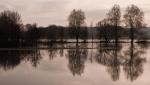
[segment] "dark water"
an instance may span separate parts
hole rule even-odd
[[[43,45],[41,46],[49,48],[47,49],[23,49],[19,48],[15,49],[0,49],[0,85],[150,85],[150,81],[149,77],[150,73],[150,49],[149,44],[145,43],[144,44],[136,43],[68,43],[64,44],[56,43],[58,44],[55,43],[47,45]]]

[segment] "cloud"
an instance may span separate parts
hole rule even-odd
[[[0,4],[0,11],[8,8],[6,7],[8,6],[1,4]]]
[[[149,9],[150,11],[150,1],[148,0],[143,1],[141,0],[93,0],[95,1],[91,0],[29,0],[0,0],[0,11],[6,10],[8,9],[18,11],[22,16],[23,21],[25,24],[28,23],[32,23],[36,22],[40,25],[42,25],[46,26],[50,24],[54,24],[67,25],[67,18],[69,14],[72,9],[81,9],[85,12],[87,19],[87,24],[89,25],[90,22],[95,22],[104,18],[107,11],[115,4],[119,4],[123,10],[124,8],[131,4],[135,4],[141,8],[142,8],[145,13],[146,21],[147,22],[149,22],[150,21],[150,17],[148,15],[150,14]]]
[[[99,21],[105,18],[103,17],[106,17],[106,14],[108,10],[104,9],[98,9],[96,10],[85,10],[86,20],[87,25],[90,25],[91,23],[95,24]]]

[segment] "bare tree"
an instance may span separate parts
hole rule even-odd
[[[121,21],[121,19],[120,21],[121,15],[120,6],[116,4],[115,4],[107,14],[106,18],[98,22],[98,23],[95,25],[99,27],[107,25],[115,26],[119,26]]]
[[[115,26],[119,26],[120,25],[120,21],[121,15],[120,6],[116,4],[115,4],[107,14],[107,17],[109,21],[110,25]]]
[[[74,9],[70,14],[68,19],[69,23],[69,26],[72,27],[81,27],[84,23],[85,25],[85,15],[83,11],[81,10],[76,10]]]
[[[118,38],[118,26],[120,26],[120,21],[121,15],[120,6],[115,4],[107,14],[107,17],[109,21],[110,25],[114,27],[114,31],[116,44],[117,44]]]
[[[112,31],[115,35],[115,40],[117,43],[118,39],[118,26],[120,26],[121,19],[120,21],[121,15],[120,6],[115,4],[107,14],[106,18],[98,22],[96,26],[99,27],[106,28],[110,28],[110,27],[115,29],[111,29],[111,33]],[[103,32],[107,30],[105,29],[99,33],[105,36],[105,40],[108,41],[110,40],[106,39],[106,37],[109,37],[109,33],[105,33]]]
[[[69,27],[74,28],[75,28],[76,32],[75,35],[76,33],[76,39],[78,43],[79,32],[81,26],[82,27],[85,23],[85,15],[83,11],[81,10],[76,10],[74,9],[69,16],[68,20],[69,22]]]
[[[130,37],[132,42],[133,42],[134,36],[134,29],[132,28],[143,28],[141,27],[145,26],[144,21],[144,12],[139,8],[135,5],[131,4],[133,5],[127,7],[124,15],[124,20],[126,27],[131,28],[130,33]]]
[[[133,5],[127,7],[124,15],[124,20],[126,27],[133,28],[140,28],[144,26],[145,26],[144,21],[144,12],[139,8],[135,5],[131,4]]]
[[[0,18],[1,19],[8,21],[9,21],[9,23],[22,24],[22,22],[20,14],[18,14],[18,12],[7,10],[6,10],[2,12],[1,11]]]
[[[11,10],[7,10],[0,13],[0,31],[1,37],[0,35],[1,39],[10,40],[16,40],[17,39],[18,40],[20,36],[20,32],[22,28],[23,25],[22,24],[21,18],[19,14],[17,13],[19,12],[9,11]]]

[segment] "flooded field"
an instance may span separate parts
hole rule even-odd
[[[149,85],[150,83],[149,79],[150,71],[149,73],[150,67],[150,46],[148,43],[144,44],[138,43],[52,43],[48,45],[44,45],[41,47],[45,47],[47,48],[40,49],[36,49],[36,47],[22,49],[22,48],[16,48],[1,49],[0,52],[0,85],[11,85],[9,84],[16,85],[61,85],[100,85],[98,84],[107,85]]]

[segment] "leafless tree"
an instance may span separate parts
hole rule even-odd
[[[104,28],[109,27],[110,29],[110,26],[115,29],[111,29],[111,33],[112,31],[115,35],[115,40],[117,43],[118,39],[118,26],[120,26],[121,19],[120,21],[121,15],[120,6],[116,4],[110,9],[110,10],[107,14],[106,18],[98,22],[96,26],[99,27],[103,27]],[[107,32],[107,36],[106,33],[100,32],[101,34],[105,34],[106,36],[107,37],[108,37],[108,33]]]
[[[109,21],[109,24],[114,27],[115,40],[117,44],[118,38],[118,26],[120,26],[120,21],[121,15],[120,6],[116,4],[115,4],[107,14],[107,17]]]
[[[144,19],[144,12],[139,8],[135,5],[131,4],[133,5],[127,7],[124,15],[124,22],[126,27],[131,28],[130,30],[130,34],[131,42],[133,42],[134,38],[134,28],[143,28],[141,27],[145,26]]]
[[[85,24],[85,15],[83,11],[81,10],[76,10],[74,9],[70,14],[68,19],[69,23],[69,26],[72,27],[80,27]]]
[[[85,15],[83,11],[81,10],[76,10],[74,9],[70,14],[68,19],[69,23],[69,27],[74,28],[75,28],[76,32],[75,35],[76,33],[76,39],[78,43],[79,32],[80,28],[85,24]]]
[[[121,15],[120,6],[116,4],[115,4],[107,14],[107,17],[109,21],[110,25],[115,26],[119,26],[120,25],[120,21]]]
[[[145,26],[144,19],[144,12],[139,8],[135,5],[131,4],[133,5],[127,7],[124,15],[124,20],[126,27],[133,28],[140,28],[144,26]]]
[[[18,12],[7,10],[6,10],[0,13],[0,29],[1,39],[5,39],[6,40],[10,39],[11,40],[15,40],[19,38],[20,36],[20,32],[22,29],[23,25],[22,24],[21,17],[18,13]]]

